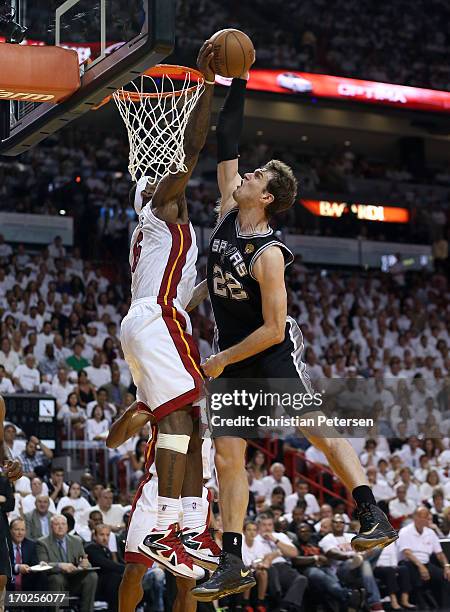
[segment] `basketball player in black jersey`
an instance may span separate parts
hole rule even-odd
[[[212,378],[262,379],[273,378],[297,379],[299,392],[312,392],[305,366],[300,360],[303,347],[302,334],[296,322],[287,315],[287,297],[284,274],[285,267],[293,261],[293,254],[275,235],[269,224],[270,217],[294,205],[297,185],[292,169],[276,159],[241,177],[238,170],[238,144],[242,128],[246,80],[234,78],[219,117],[217,128],[218,148],[218,182],[221,195],[218,223],[211,236],[208,264],[208,287],[216,322],[217,353],[203,363],[204,374]],[[242,562],[241,552],[243,523],[248,502],[248,484],[245,469],[246,440],[214,429],[216,453],[215,462],[219,482],[221,515],[223,523],[223,551],[218,569],[209,580],[191,591],[199,600],[208,601],[248,589],[255,582],[249,570]],[[354,537],[352,544],[355,550],[362,551],[389,544],[399,537],[385,515],[377,506],[363,469],[353,448],[346,439],[335,437],[328,438],[315,429],[302,429],[302,433],[325,455],[332,469],[353,494],[361,526],[359,534]],[[282,548],[282,543],[274,542],[274,547]]]

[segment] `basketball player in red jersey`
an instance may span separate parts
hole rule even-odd
[[[158,481],[154,463],[155,447],[158,434],[156,420],[149,412],[146,406],[135,401],[111,426],[106,443],[109,448],[116,448],[135,435],[147,424],[151,424],[151,431],[145,453],[145,473],[134,498],[128,527],[125,554],[126,567],[119,591],[119,612],[134,612],[143,596],[142,580],[147,570],[155,563],[139,550],[139,545],[147,534],[155,527],[157,518]],[[191,503],[190,507],[179,502],[179,510],[183,511],[183,542],[188,552],[192,551],[199,563],[210,569],[217,567],[220,550],[210,535],[208,521],[209,506],[208,502],[207,489],[203,488],[202,505],[198,506],[196,502]],[[192,436],[187,455],[186,469],[188,476],[184,485],[187,490],[202,487],[202,441],[199,435]],[[197,604],[190,591],[196,582],[188,578],[177,577],[177,595],[173,608],[174,612],[195,612]]]
[[[140,411],[145,410],[156,419],[158,434],[155,446],[155,464],[158,477],[158,496],[156,526],[139,545],[139,552],[163,566],[177,576],[193,579],[203,578],[204,571],[186,551],[179,528],[179,499],[181,495],[184,514],[188,513],[194,503],[197,509],[203,505],[201,473],[194,491],[188,484],[186,466],[189,445],[194,432],[192,406],[201,396],[203,383],[198,350],[192,338],[191,324],[186,309],[193,295],[196,276],[197,247],[194,229],[189,222],[185,189],[205,142],[209,127],[215,75],[211,67],[213,57],[212,46],[207,40],[200,51],[197,64],[205,79],[204,90],[189,119],[185,132],[184,148],[186,172],[165,175],[153,191],[145,176],[139,181],[133,194],[134,206],[139,218],[139,223],[133,235],[130,254],[132,304],[121,326],[121,341],[124,354],[136,385]]]

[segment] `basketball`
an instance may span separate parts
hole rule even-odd
[[[210,39],[214,46],[214,68],[216,73],[224,77],[237,78],[241,77],[247,73],[254,61],[255,56],[255,52],[253,44],[250,38],[242,31],[235,29],[225,29],[217,32]]]

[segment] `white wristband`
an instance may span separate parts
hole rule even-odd
[[[204,83],[210,85],[215,85],[215,81],[212,81],[204,80]]]

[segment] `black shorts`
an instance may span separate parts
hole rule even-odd
[[[258,433],[261,422],[267,422],[268,417],[274,418],[281,413],[288,416],[298,416],[300,411],[309,412],[314,409],[311,405],[300,408],[294,408],[288,403],[276,406],[269,406],[262,398],[261,393],[275,396],[279,398],[288,394],[298,394],[304,399],[314,393],[305,365],[301,360],[303,349],[302,336],[297,324],[287,323],[286,335],[284,341],[244,361],[227,366],[220,377],[208,385],[208,405],[209,427],[213,438],[227,436],[244,438],[259,437]],[[255,402],[251,411],[237,402],[220,409],[214,400],[217,394],[241,394],[244,390],[254,395]]]

